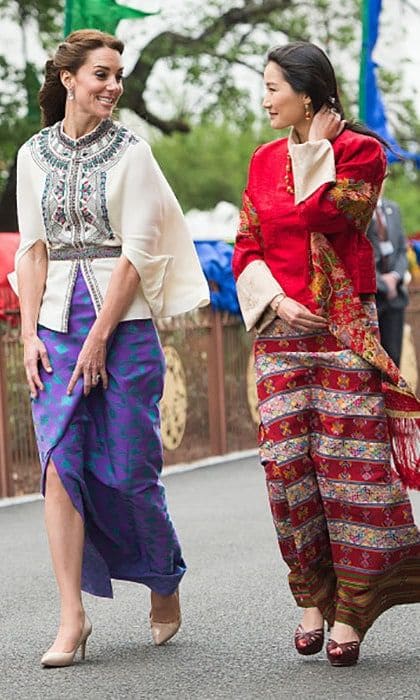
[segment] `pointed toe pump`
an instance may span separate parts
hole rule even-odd
[[[41,660],[41,665],[44,667],[64,667],[71,666],[74,662],[75,657],[79,647],[81,651],[81,659],[84,660],[85,656],[87,640],[92,631],[92,625],[87,615],[85,615],[84,626],[79,640],[74,649],[68,652],[57,652],[47,651],[43,656]]]
[[[173,622],[165,623],[153,621],[153,617],[150,617],[151,632],[153,641],[156,646],[159,646],[164,644],[172,638],[178,631],[181,625],[181,616],[179,616],[177,620]]]
[[[175,620],[168,622],[161,622],[153,618],[153,611],[151,611],[149,616],[152,638],[155,645],[159,646],[164,644],[172,638],[178,631],[181,625],[181,614],[179,606],[179,590],[176,591],[176,596],[178,600],[178,613]]]

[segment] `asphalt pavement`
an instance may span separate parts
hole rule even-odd
[[[39,662],[42,654],[54,638],[57,622],[57,594],[51,570],[44,527],[42,500],[0,508],[0,700],[74,700],[214,700],[275,700],[359,700],[372,699],[415,700],[420,698],[420,606],[402,606],[386,612],[368,633],[361,651],[361,662],[354,668],[342,669],[330,667],[323,652],[307,660],[295,653],[291,637],[300,617],[287,586],[286,567],[280,559],[268,508],[262,471],[254,457],[165,477],[170,510],[178,530],[189,569],[180,588],[184,622],[178,635],[164,647],[153,647],[148,626],[148,591],[143,586],[115,581],[113,601],[84,596],[86,607],[93,623],[93,633],[87,645],[87,659],[66,669],[42,669]],[[420,519],[420,493],[412,495],[418,523]]]

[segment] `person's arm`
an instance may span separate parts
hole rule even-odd
[[[377,231],[376,220],[374,215],[369,225],[367,230],[366,235],[370,242],[372,246],[374,252],[375,260],[375,267],[376,283],[377,291],[385,295],[386,295],[388,288],[383,278],[380,268],[382,257],[381,252],[379,246],[379,239]]]
[[[39,361],[47,372],[52,371],[46,348],[37,335],[37,324],[47,273],[47,261],[46,240],[40,205],[37,196],[34,166],[31,158],[29,146],[25,143],[19,151],[17,161],[17,208],[20,243],[15,256],[15,272],[10,277],[10,281],[19,298],[21,321],[21,337],[24,348],[24,366],[31,397],[36,399],[38,391],[42,391],[44,387],[39,375]]]
[[[326,235],[354,229],[365,232],[373,214],[386,168],[385,154],[380,143],[375,138],[361,138],[356,134],[351,134],[351,138],[337,146],[337,161],[329,138],[321,138],[323,132],[318,126],[323,117],[321,111],[314,118],[309,135],[309,140],[302,144],[291,144],[290,149],[295,188],[295,203],[303,223],[308,231],[320,232]]]
[[[397,240],[395,262],[394,260],[393,271],[397,276],[399,281],[403,280],[404,276],[408,269],[407,250],[407,243],[402,224],[400,209],[394,202],[392,205],[394,221],[393,224],[397,232]]]
[[[47,272],[47,258],[46,247],[42,241],[36,241],[20,260],[18,265],[17,274],[19,294],[21,321],[21,337],[24,348],[24,366],[31,397],[36,399],[38,390],[42,391],[44,387],[39,375],[39,361],[47,372],[51,372],[52,370],[48,355],[45,346],[37,335],[37,324],[41,302],[44,291]]]
[[[79,355],[75,368],[67,388],[67,393],[71,393],[79,377],[83,376],[84,390],[86,396],[101,378],[104,388],[108,385],[106,369],[106,353],[108,340],[130,305],[140,284],[145,298],[149,305],[152,315],[158,314],[163,302],[164,282],[167,268],[171,261],[171,255],[158,255],[158,244],[162,231],[164,214],[167,198],[173,195],[153,157],[149,146],[144,142],[138,142],[128,155],[126,166],[121,176],[123,179],[121,193],[121,224],[122,254],[112,273],[102,307],[88,335]]]
[[[121,256],[111,275],[103,305],[84,343],[71,378],[67,388],[67,393],[71,394],[76,383],[80,376],[83,376],[84,394],[88,395],[101,378],[104,389],[108,387],[108,377],[106,371],[106,362],[107,342],[132,301],[137,291],[140,279],[137,271],[125,256]]]
[[[384,287],[386,296],[390,300],[395,299],[398,295],[398,288],[401,283],[408,268],[407,251],[407,244],[403,230],[399,208],[396,204],[392,204],[392,214],[393,218],[392,225],[394,234],[393,239],[396,239],[395,248],[395,254],[393,257],[394,262],[393,269],[381,275],[381,288]]]
[[[279,302],[285,295],[281,286],[275,279],[264,260],[262,236],[257,212],[246,190],[243,195],[242,208],[240,212],[240,221],[236,238],[232,262],[233,274],[235,278],[238,298],[247,331],[254,327],[268,306],[272,304],[273,311]]]

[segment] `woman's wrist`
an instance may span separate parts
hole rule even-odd
[[[286,294],[283,292],[281,292],[274,297],[270,303],[270,306],[275,313],[279,312],[278,311],[278,308],[282,301],[286,298]]]
[[[22,328],[21,334],[21,338],[22,342],[26,342],[27,341],[32,340],[37,337],[37,330],[34,328],[28,329]]]

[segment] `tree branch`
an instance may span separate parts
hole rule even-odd
[[[175,32],[165,31],[156,36],[144,47],[132,72],[126,80],[125,95],[124,103],[127,107],[159,128],[166,133],[170,133],[175,130],[188,130],[186,123],[178,120],[164,121],[154,115],[147,109],[143,95],[148,80],[156,63],[161,59],[173,57],[187,58],[199,54],[206,54],[214,55],[216,47],[228,32],[234,27],[241,24],[256,24],[268,21],[268,17],[272,12],[289,9],[292,5],[291,0],[263,0],[259,2],[246,2],[244,7],[230,9],[215,19],[195,38]]]

